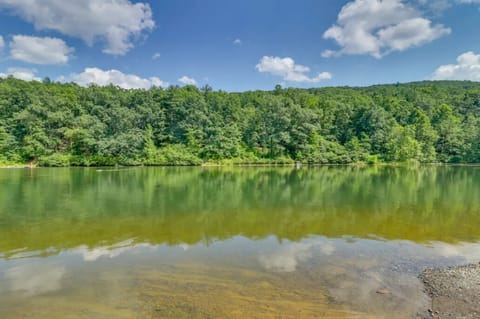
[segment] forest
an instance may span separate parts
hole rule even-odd
[[[272,91],[250,91],[238,93],[215,91],[209,86],[198,88],[194,86],[126,90],[115,86],[102,87],[94,85],[83,87],[73,83],[56,83],[49,80],[27,82],[9,77],[0,79],[0,165],[75,166],[243,164],[285,164],[299,162],[307,164],[398,163],[480,163],[480,83],[461,81],[431,81],[363,87],[340,87],[304,89],[275,87]]]

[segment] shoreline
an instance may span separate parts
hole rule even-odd
[[[418,167],[423,166],[466,167],[480,167],[480,163],[394,163],[396,162],[388,163],[376,163],[372,164],[359,162],[359,163],[341,164],[329,163],[325,164],[317,163],[247,163],[207,163],[209,162],[198,165],[177,165],[173,164],[155,165],[103,165],[79,166],[80,165],[59,166],[41,166],[33,164],[18,164],[0,165],[0,169],[23,169],[30,168],[28,169],[41,168],[103,168],[107,167],[128,168],[167,167],[297,167],[295,168],[310,167]]]
[[[419,278],[423,284],[425,293],[430,297],[431,301],[430,307],[427,311],[428,315],[424,318],[435,318],[452,319],[457,318],[474,319],[480,317],[480,263],[444,268],[429,268],[424,270],[419,276]]]

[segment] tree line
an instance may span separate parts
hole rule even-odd
[[[213,90],[208,86],[201,88],[193,86],[126,90],[112,85],[104,87],[94,85],[82,87],[72,83],[54,83],[48,80],[27,82],[12,78],[0,79],[0,164],[31,163],[42,166],[166,165],[199,165],[205,163],[284,163],[336,164],[394,162],[435,163],[480,163],[480,83],[460,81],[420,82],[355,88],[347,87],[302,89],[276,87],[271,91],[253,91],[234,93]]]

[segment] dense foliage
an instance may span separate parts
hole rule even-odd
[[[167,89],[127,90],[112,86],[103,87],[93,86],[86,88],[73,84],[53,83],[47,80],[40,82],[29,82],[9,78],[0,80],[0,163],[32,163],[45,166],[90,165],[195,165],[207,162],[239,163],[300,162],[308,163],[405,162],[444,162],[463,163],[480,162],[480,83],[466,82],[427,82],[354,88],[283,89],[278,85],[273,92],[253,91],[241,93],[214,92],[209,86],[199,89],[193,86],[179,87],[173,86]]]

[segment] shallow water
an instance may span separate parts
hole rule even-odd
[[[0,170],[0,318],[414,318],[430,304],[416,275],[426,267],[454,265],[480,261],[480,167],[380,167],[256,168],[28,169]]]

